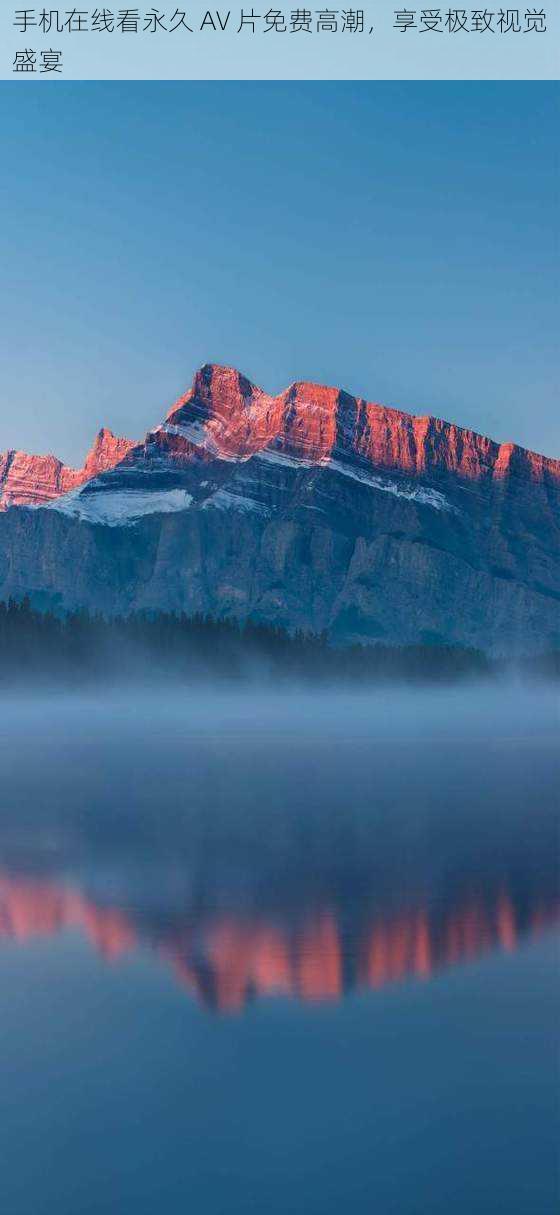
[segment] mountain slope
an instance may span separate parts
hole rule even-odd
[[[305,629],[328,630],[334,639],[389,642],[452,641],[506,653],[531,652],[560,641],[560,463],[430,417],[412,417],[331,388],[301,382],[272,398],[231,368],[207,366],[197,373],[191,390],[174,405],[163,422],[136,445],[124,440],[119,451],[101,441],[100,452],[69,486],[60,472],[48,482],[50,502],[42,509],[10,509],[0,516],[0,595],[31,593],[37,603],[87,607],[113,613],[142,609],[232,614]]]

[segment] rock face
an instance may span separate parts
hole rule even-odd
[[[74,469],[65,465],[53,455],[39,456],[13,450],[0,453],[0,510],[5,510],[10,506],[41,506],[65,494],[100,473],[114,467],[134,445],[132,441],[114,436],[110,430],[103,428],[98,433],[82,469]]]
[[[161,432],[191,440],[192,454],[204,449],[213,455],[245,459],[267,448],[315,464],[338,456],[366,462],[369,466],[415,476],[427,473],[450,472],[469,480],[490,476],[499,479],[514,471],[538,480],[554,479],[559,484],[560,463],[508,443],[500,445],[483,436],[428,416],[417,417],[351,396],[340,390],[306,382],[294,384],[278,397],[270,397],[232,368],[207,366],[197,372],[192,389],[172,406]]]
[[[478,646],[495,653],[534,652],[560,643],[560,463],[430,417],[414,417],[318,384],[299,383],[273,398],[231,368],[206,366],[197,373],[191,390],[174,405],[163,422],[136,445],[101,431],[82,471],[67,469],[52,457],[34,458],[8,453],[0,467],[5,505],[17,505],[0,516],[0,594],[5,597],[30,593],[37,603],[67,608],[82,606],[111,613],[161,609],[251,618],[316,631],[326,629],[335,640],[396,643],[453,642]]]

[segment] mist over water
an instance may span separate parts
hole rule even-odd
[[[189,1205],[200,1215],[228,1212],[415,1212],[552,1213],[557,1207],[558,815],[558,696],[553,686],[506,681],[414,689],[386,685],[367,690],[158,686],[3,696],[0,705],[0,998],[3,1024],[0,1057],[0,1149],[9,1215],[181,1212]],[[43,1175],[39,1162],[55,1155],[61,1166]]]

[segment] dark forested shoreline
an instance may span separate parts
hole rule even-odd
[[[163,677],[186,681],[205,678],[236,681],[263,679],[276,682],[297,679],[306,681],[366,683],[376,681],[446,682],[497,675],[511,671],[534,676],[559,677],[560,657],[557,651],[514,663],[492,659],[479,650],[437,645],[390,647],[385,645],[333,647],[325,635],[294,633],[262,624],[168,614],[138,614],[110,619],[81,612],[60,616],[36,611],[26,599],[0,604],[0,679],[2,684],[41,681],[80,684],[91,681],[148,680]]]

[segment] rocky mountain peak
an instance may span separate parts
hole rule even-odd
[[[196,373],[191,389],[172,406],[163,428],[191,445],[192,454],[244,459],[266,448],[314,464],[341,457],[383,469],[415,476],[431,473],[450,473],[467,480],[494,477],[500,480],[511,474],[535,480],[560,479],[560,461],[551,460],[510,443],[500,444],[471,430],[443,421],[428,413],[415,415],[352,395],[344,390],[308,381],[297,381],[276,396],[267,393],[234,368],[208,363]]]
[[[12,505],[43,505],[126,461],[135,460],[134,452],[158,451],[158,457],[176,465],[221,460],[245,461],[258,453],[310,466],[341,462],[364,469],[414,478],[437,478],[450,475],[463,481],[477,480],[507,482],[512,478],[545,485],[560,483],[560,463],[508,442],[500,444],[473,431],[439,419],[428,413],[415,415],[355,396],[344,390],[310,381],[296,381],[278,395],[269,394],[232,366],[208,363],[196,371],[191,388],[172,405],[163,424],[151,431],[142,445],[113,433],[107,426],[100,429],[81,469],[71,468],[52,455],[37,456],[13,450],[0,454],[0,510]]]
[[[110,428],[102,427],[98,432],[84,464],[83,469],[85,480],[113,467],[122,460],[135,445],[134,441],[115,435]]]
[[[95,476],[114,467],[135,445],[132,441],[115,436],[110,429],[103,427],[98,433],[82,467],[78,469],[68,466],[52,454],[37,455],[15,450],[0,453],[0,511],[12,506],[41,506],[69,492]]]

